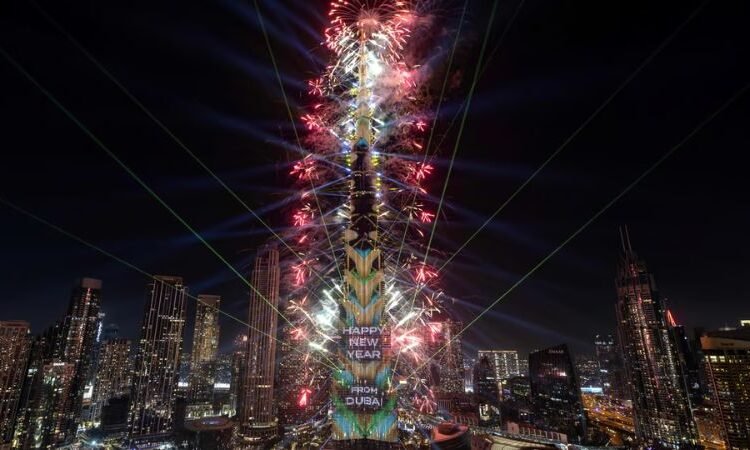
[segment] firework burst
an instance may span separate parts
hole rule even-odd
[[[307,377],[296,389],[296,404],[308,406],[323,387],[316,384],[331,367],[324,360],[338,366],[333,348],[342,322],[342,303],[347,295],[347,284],[342,273],[345,269],[347,227],[355,213],[352,206],[353,178],[360,156],[354,146],[362,138],[369,144],[367,170],[372,179],[373,209],[382,277],[380,291],[383,301],[381,322],[390,332],[389,346],[395,362],[389,373],[388,389],[410,389],[398,397],[421,412],[434,412],[434,393],[424,382],[426,376],[413,370],[426,362],[426,342],[433,315],[440,311],[442,298],[437,271],[424,261],[425,237],[436,217],[425,205],[430,203],[427,188],[434,170],[425,149],[431,116],[427,91],[420,85],[430,76],[415,60],[410,44],[413,25],[424,31],[424,4],[417,7],[408,1],[340,0],[332,2],[322,44],[331,52],[332,60],[320,76],[308,81],[310,104],[299,116],[306,131],[303,143],[308,155],[292,164],[289,176],[298,193],[296,205],[290,214],[290,230],[286,236],[297,254],[288,256],[287,285],[291,287],[286,313],[295,323],[287,335],[292,339],[307,342],[309,357],[305,359]]]

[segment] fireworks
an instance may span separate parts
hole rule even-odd
[[[307,372],[329,370],[331,364],[338,366],[333,349],[341,323],[341,307],[346,305],[350,281],[342,273],[354,256],[343,244],[353,238],[349,226],[353,216],[352,193],[364,193],[354,174],[367,172],[373,194],[373,214],[377,219],[377,241],[380,307],[383,311],[381,321],[390,334],[389,347],[396,365],[387,372],[389,378],[398,377],[403,383],[385,382],[394,390],[400,385],[409,387],[412,392],[399,396],[420,411],[434,412],[434,394],[413,371],[426,360],[427,323],[440,306],[442,297],[436,270],[424,262],[425,233],[437,216],[423,206],[428,200],[427,190],[434,168],[424,151],[430,113],[423,108],[427,101],[418,85],[426,76],[422,67],[410,53],[411,27],[421,15],[408,1],[338,0],[332,2],[323,43],[333,57],[321,76],[308,81],[309,106],[299,115],[306,132],[303,142],[307,156],[293,163],[289,175],[299,194],[299,202],[290,214],[288,239],[294,243],[296,255],[289,256],[287,276],[293,291],[288,294],[287,314],[296,322],[290,336],[297,341],[305,339],[309,353]],[[298,390],[297,405],[306,406],[315,391],[323,388],[305,380]],[[365,142],[369,149],[362,153],[358,142]],[[311,375],[310,380],[325,378]]]

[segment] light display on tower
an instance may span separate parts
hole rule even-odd
[[[311,103],[301,116],[307,132],[299,140],[300,158],[292,163],[290,173],[299,194],[289,220],[294,227],[285,233],[284,274],[290,292],[284,292],[286,323],[283,339],[300,344],[288,348],[280,371],[291,373],[292,361],[302,361],[293,384],[283,387],[281,410],[289,411],[289,421],[300,422],[294,415],[306,407],[312,414],[323,397],[330,400],[333,442],[367,440],[390,444],[398,441],[398,408],[411,403],[418,411],[435,411],[437,402],[428,380],[421,375],[435,352],[425,332],[443,302],[434,257],[429,251],[436,213],[426,209],[430,197],[425,187],[434,169],[428,149],[435,116],[426,109],[430,97],[428,84],[435,72],[426,59],[435,45],[428,38],[439,21],[422,9],[430,4],[391,0],[374,1],[332,1],[323,43],[333,58],[319,77],[309,81]],[[454,391],[462,391],[462,362],[451,353],[448,357],[455,359]]]

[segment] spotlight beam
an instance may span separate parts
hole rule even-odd
[[[295,325],[277,308],[231,264],[212,246],[180,215],[172,208],[154,191],[128,166],[87,127],[49,91],[45,88],[17,61],[0,46],[0,54],[22,75],[36,87],[67,117],[102,150],[142,187],[150,195],[201,242],[212,253],[222,262],[247,286],[260,297],[278,314],[290,325]]]
[[[508,204],[524,190],[542,170],[570,144],[632,81],[639,75],[641,71],[655,59],[674,39],[699,13],[710,0],[705,0],[669,35],[644,59],[641,63],[594,111],[551,155],[509,196],[485,221],[442,265],[437,272],[442,271],[476,236],[506,208]]]
[[[429,153],[435,129],[439,115],[442,103],[447,86],[457,46],[460,36],[469,0],[465,0],[457,30],[448,60],[446,71],[441,88],[437,103],[433,121],[425,148],[425,152],[422,161],[422,167],[426,163]],[[402,251],[404,244],[412,218],[411,213],[407,218],[407,222],[405,227],[397,257],[396,262],[400,261]],[[412,195],[410,203],[413,206],[417,196],[416,190]],[[397,365],[400,354],[396,358],[396,365]],[[388,231],[389,235],[393,225],[392,225]],[[394,364],[394,372],[396,366]]]
[[[181,148],[200,166],[232,197],[239,203],[275,237],[282,244],[295,256],[301,261],[305,261],[303,257],[297,252],[277,233],[232,189],[208,166],[168,127],[159,119],[128,89],[90,52],[37,3],[31,0],[31,4],[36,8],[38,12],[62,34],[103,74],[129,99],[143,112],[169,137]],[[331,284],[315,271],[310,269],[316,276],[330,288]]]
[[[480,71],[493,25],[499,1],[495,0],[493,4],[475,69],[471,85],[466,100],[467,104],[463,114],[454,146],[438,205],[425,252],[423,260],[423,265],[427,263],[430,250],[437,226],[437,224],[442,207],[452,171],[454,161],[458,151],[471,103],[480,74]],[[412,310],[421,289],[415,289],[411,304]],[[506,27],[506,33],[509,28],[510,22]],[[403,235],[406,236],[406,230]],[[396,368],[394,365],[394,373]]]
[[[302,152],[302,146],[288,99],[278,67],[276,60],[260,9],[257,0],[254,0],[254,4],[266,45],[279,85],[295,138],[298,147]],[[325,220],[323,211],[317,195],[317,190],[314,184],[312,177],[308,177],[312,188],[312,193],[319,211],[325,232],[331,251],[333,261],[337,261],[337,259],[326,221]],[[336,264],[339,279],[343,278],[340,267]]]
[[[747,91],[750,87],[750,82],[748,82],[705,118],[682,139],[661,156],[621,191],[578,228],[567,238],[534,266],[491,304],[481,312],[431,356],[426,359],[424,363],[413,372],[411,377],[420,371],[427,363],[444,350],[457,338],[461,336],[465,331],[479,320],[512,292],[521,284],[530,277],[569,243],[581,233],[618,201],[655,170],[667,159],[680,149]]]
[[[128,261],[86,240],[27,210],[4,198],[0,197],[0,203],[13,210],[85,246],[151,279],[158,281],[156,276]],[[186,296],[224,316],[248,328],[259,332],[279,342],[281,341],[265,331],[256,328],[239,318],[213,305],[206,303],[198,297],[186,292]],[[305,353],[295,348],[294,351],[304,355]],[[330,368],[336,369],[335,365]]]

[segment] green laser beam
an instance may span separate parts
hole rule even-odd
[[[534,178],[580,134],[613,100],[619,93],[627,87],[630,83],[693,19],[703,8],[710,0],[705,0],[702,4],[697,7],[685,20],[652,51],[641,63],[605,100],[569,137],[565,139],[561,145],[551,154],[547,158],[484,222],[442,265],[437,271],[438,273],[444,269],[477,235],[504,210],[511,201],[515,199]]]
[[[411,374],[414,375],[420,370],[432,359],[448,347],[455,339],[459,337],[470,327],[479,320],[538,270],[550,259],[575,238],[639,183],[661,165],[668,158],[688,142],[708,124],[748,90],[750,86],[750,81],[736,92],[717,109],[710,114],[695,127],[681,140],[666,152],[637,177],[618,194],[607,203],[559,245],[533,267],[490,305],[481,312],[451,339],[431,356]]]
[[[153,280],[158,281],[156,275],[151,274],[145,270],[122,258],[86,240],[39,216],[0,196],[0,203],[13,210],[44,225],[65,236],[87,247],[112,259],[117,262]],[[186,296],[224,316],[248,328],[258,332],[279,342],[282,342],[274,336],[262,330],[256,328],[241,319],[214,306],[205,302],[198,297],[192,295],[185,291]],[[303,355],[307,353],[305,353],[296,349],[294,350]],[[334,365],[329,367],[335,369]]]
[[[456,155],[458,151],[473,97],[474,92],[479,79],[480,69],[486,49],[497,8],[499,2],[496,0],[493,5],[485,37],[480,52],[474,75],[467,98],[466,105],[463,114],[454,146],[445,180],[436,212],[435,217],[425,253],[424,264],[428,261],[428,256],[437,226],[438,221],[451,175]]]
[[[287,112],[295,138],[298,147],[300,152],[304,152],[295,123],[294,118],[285,90],[283,83],[273,51],[269,37],[266,30],[265,25],[257,0],[254,0],[254,4],[266,45],[283,98]],[[322,224],[331,250],[333,261],[337,261],[337,259],[324,214],[317,195],[317,191],[313,181],[312,177],[308,177],[312,188],[312,192],[318,209],[320,213]],[[335,265],[338,272],[339,279],[343,279],[343,275],[338,264]]]
[[[30,0],[31,4],[62,34],[98,68],[108,79],[118,87],[123,94],[127,97],[200,166],[210,175],[238,202],[296,257],[301,261],[305,261],[301,254],[297,252],[279,235],[233,190],[208,166],[168,127],[159,119],[128,89],[124,86],[114,74],[110,71],[90,52],[78,41],[57,21],[42,8],[34,0]],[[330,288],[333,286],[311,267],[308,267],[313,274]]]
[[[454,163],[465,126],[466,120],[475,89],[478,82],[481,64],[486,50],[497,9],[499,1],[494,0],[491,12],[480,51],[474,74],[467,98],[467,104],[463,114],[446,176],[443,186],[435,217],[423,260],[423,264],[427,263],[430,249],[434,236],[437,224]],[[412,310],[420,289],[416,288],[412,298],[411,305]]]
[[[254,292],[290,325],[295,325],[275,306],[243,276],[180,215],[172,208],[154,191],[128,166],[110,149],[87,127],[49,91],[45,88],[9,54],[0,46],[0,54],[20,73],[37,88],[67,117],[75,124],[113,160],[161,205],[188,230]]]
[[[422,162],[423,168],[427,160],[440,111],[442,103],[446,90],[456,50],[459,40],[469,0],[465,0],[453,44],[449,56],[445,75],[443,81],[438,99],[435,113],[425,149],[425,153]],[[397,255],[395,260],[395,264],[399,264],[406,238],[412,219],[412,214],[408,214],[406,223]],[[415,190],[409,203],[413,206],[416,201],[417,194]],[[393,370],[394,374],[398,365],[401,353],[398,353],[396,359]],[[393,224],[388,231],[388,235],[397,222],[398,216],[396,216]]]
[[[445,74],[438,99],[435,113],[425,149],[425,153],[422,162],[422,167],[426,163],[429,153],[441,107],[453,63],[456,48],[459,40],[469,0],[465,0],[456,34],[449,57]],[[401,253],[412,217],[410,213],[407,217],[407,222],[396,261],[400,259]],[[417,194],[415,190],[409,202],[412,206],[416,200]],[[397,222],[394,219],[394,224]],[[390,233],[390,228],[388,232]]]

